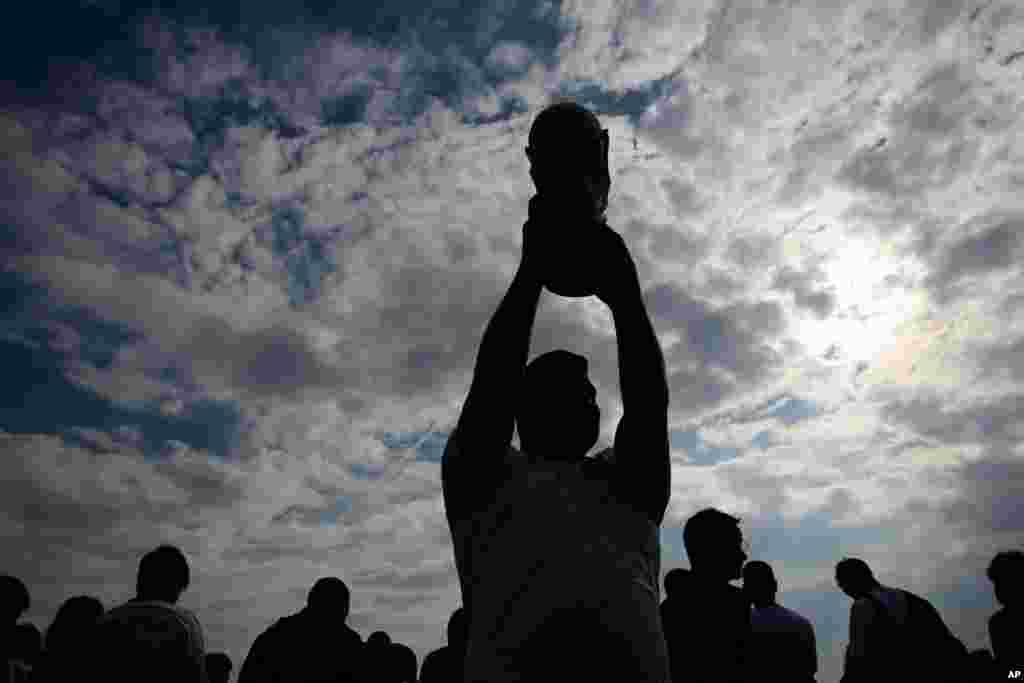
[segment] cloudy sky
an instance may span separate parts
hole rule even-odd
[[[864,557],[883,581],[929,596],[969,648],[987,647],[986,618],[997,608],[983,570],[996,550],[1024,546],[1024,448],[1024,9],[1012,0],[599,2],[534,0],[240,3],[157,2],[144,9],[119,0],[35,1],[4,27],[0,82],[0,287],[5,380],[0,387],[0,521],[6,571],[23,577],[34,599],[26,618],[45,628],[63,599],[86,592],[112,606],[131,596],[139,556],[162,541],[180,545],[193,565],[193,583],[181,601],[200,617],[210,649],[227,651],[238,669],[254,637],[275,619],[299,609],[316,577],[340,575],[354,591],[350,624],[364,636],[381,628],[423,656],[440,645],[459,592],[441,493],[439,459],[467,392],[482,331],[515,272],[531,184],[523,150],[532,118],[555,97],[570,97],[596,111],[611,137],[610,225],[623,234],[635,258],[669,372],[673,492],[662,533],[662,571],[688,564],[680,531],[687,516],[708,504],[739,515],[754,556],[775,566],[783,603],[809,616],[817,630],[822,681],[838,680],[850,601],[833,586],[833,564],[844,555]],[[542,295],[530,356],[561,347],[587,355],[603,416],[598,448],[610,445],[621,410],[614,332],[608,310],[596,300]]]

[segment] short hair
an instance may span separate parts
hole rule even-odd
[[[160,546],[144,555],[140,562],[137,580],[137,589],[140,594],[165,594],[169,592],[181,593],[190,585],[190,572],[188,563],[182,551],[177,547],[165,544]]]
[[[692,515],[685,523],[683,531],[684,545],[692,565],[696,559],[714,555],[722,546],[731,542],[731,535],[734,531],[738,532],[739,518],[728,514],[714,508],[705,508]]]
[[[89,636],[95,626],[104,613],[103,603],[95,597],[84,595],[79,595],[67,599],[59,608],[45,635],[45,647],[48,652],[63,652],[80,647]]]
[[[990,563],[986,572],[987,577],[994,583],[1004,581],[1009,582],[1024,583],[1024,552],[1016,550],[998,552]]]
[[[307,605],[313,610],[330,609],[342,609],[347,612],[350,605],[350,590],[341,578],[335,577],[322,577],[316,581],[309,591],[307,598]]]
[[[392,644],[392,639],[385,631],[379,630],[370,634],[367,640],[367,646],[376,647],[385,647]]]
[[[865,561],[859,558],[845,558],[837,563],[835,572],[837,580],[841,582],[849,582],[858,584],[866,582],[874,582],[875,578],[870,568]]]
[[[523,442],[531,440],[530,426],[524,432],[523,425],[529,425],[535,416],[551,414],[550,408],[554,399],[553,387],[562,386],[587,379],[588,362],[585,356],[562,349],[556,349],[537,356],[526,365],[516,397],[515,417],[519,432],[521,444],[525,450],[530,451]]]
[[[0,604],[3,610],[15,613],[16,617],[29,609],[31,603],[29,592],[24,582],[12,575],[0,575]]]
[[[566,145],[577,146],[591,142],[598,142],[602,133],[602,127],[596,115],[585,107],[571,100],[562,100],[549,105],[538,114],[529,130],[528,145],[532,150],[541,152],[554,149],[564,149]]]
[[[526,365],[517,396],[518,404],[517,414],[523,414],[545,403],[545,398],[551,394],[551,387],[587,378],[589,364],[587,358],[579,354],[563,349],[556,349],[537,356]]]

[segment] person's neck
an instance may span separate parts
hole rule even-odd
[[[777,601],[773,598],[765,601],[753,601],[752,605],[753,604],[755,608],[762,609],[777,606]]]
[[[138,593],[135,600],[149,602],[153,601],[174,604],[177,602],[177,596],[146,593]]]

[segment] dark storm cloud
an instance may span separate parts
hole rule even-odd
[[[978,444],[983,446],[1008,448],[1018,443],[1020,438],[1017,427],[1021,415],[1024,415],[1024,394],[1012,394],[984,401],[979,401],[960,409],[948,409],[939,398],[920,398],[903,401],[894,401],[883,406],[881,413],[883,419],[909,426],[917,433],[946,445]]]
[[[958,468],[956,474],[959,481],[959,497],[943,507],[942,514],[945,522],[959,530],[965,537],[973,538],[999,534],[1015,533],[1019,537],[1024,531],[1024,506],[1020,506],[1020,493],[1024,488],[1024,459],[1010,450],[994,449],[982,459],[966,462]]]
[[[661,283],[647,292],[646,299],[655,329],[661,331],[676,331],[682,335],[682,341],[666,352],[666,365],[683,365],[668,376],[674,405],[684,411],[714,405],[741,388],[749,386],[767,377],[783,361],[766,342],[784,331],[785,323],[780,306],[774,302],[739,302],[717,309],[692,297],[680,287],[672,283]]]
[[[872,143],[864,146],[845,162],[836,179],[842,183],[898,200],[931,190],[946,188],[973,167],[980,149],[981,137],[968,127],[967,120],[979,107],[973,93],[974,83],[966,78],[961,67],[956,64],[944,64],[935,68],[923,77],[912,92],[892,108],[890,118],[891,132]]]
[[[918,242],[919,250],[933,265],[933,271],[924,279],[924,284],[941,303],[970,292],[971,278],[1011,269],[1019,264],[1024,240],[1021,235],[1024,230],[1024,214],[996,211],[972,218],[956,228],[956,234],[968,233],[966,237],[953,241],[947,246],[935,246],[928,233],[923,233]]]
[[[157,458],[168,441],[177,441],[227,458],[241,441],[247,424],[241,408],[234,403],[202,398],[188,401],[177,415],[162,415],[159,405],[139,406],[106,398],[75,381],[69,372],[74,365],[83,364],[108,371],[118,351],[143,339],[144,335],[127,325],[93,316],[87,309],[58,305],[49,299],[47,290],[8,270],[0,274],[6,301],[0,319],[7,335],[0,345],[9,372],[0,393],[0,428],[13,433],[61,434],[70,442],[89,448],[109,447],[121,441],[136,442],[148,454]],[[155,379],[173,379],[166,375]]]

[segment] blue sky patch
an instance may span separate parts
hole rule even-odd
[[[432,431],[430,432],[414,432],[400,433],[384,432],[377,438],[388,448],[393,450],[411,448],[416,448],[416,461],[440,463],[449,435],[441,432]]]
[[[669,430],[670,447],[684,450],[689,458],[692,464],[704,466],[712,465],[731,460],[740,456],[742,452],[740,449],[731,447],[720,447],[703,440],[696,429],[688,430]]]

